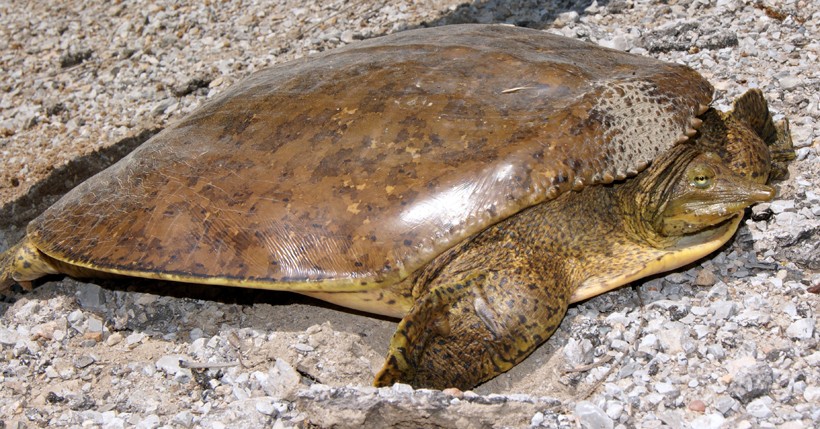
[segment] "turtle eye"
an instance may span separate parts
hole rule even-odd
[[[707,189],[712,185],[715,174],[713,170],[706,166],[703,165],[694,167],[690,173],[690,184],[694,187],[700,189]]]

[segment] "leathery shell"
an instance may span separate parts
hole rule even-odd
[[[105,270],[177,274],[194,278],[224,278],[225,285],[254,281],[257,287],[302,290],[355,290],[400,280],[458,242],[519,211],[573,189],[631,175],[684,136],[698,111],[711,100],[712,88],[701,76],[687,67],[623,53],[534,30],[498,25],[461,25],[409,31],[373,39],[255,73],[150,140],[116,164],[73,190],[29,226],[29,236],[46,254]]]

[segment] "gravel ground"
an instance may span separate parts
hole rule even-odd
[[[724,109],[747,88],[761,87],[778,117],[789,117],[798,154],[775,202],[756,207],[733,241],[698,265],[612,292],[572,307],[558,333],[522,364],[471,392],[416,390],[401,385],[380,389],[367,387],[381,364],[396,322],[353,313],[288,294],[135,281],[81,283],[70,279],[51,279],[27,294],[19,291],[0,304],[0,417],[6,427],[340,427],[529,427],[812,428],[820,418],[819,296],[806,293],[807,287],[820,285],[820,66],[820,5],[815,1],[668,0],[554,1],[329,1],[318,7],[295,1],[204,2],[196,7],[161,1],[112,2],[71,1],[0,4],[0,249],[21,238],[25,223],[69,189],[239,79],[261,68],[363,39],[419,26],[469,22],[502,22],[533,27],[664,60],[684,63],[700,71],[717,87],[715,106]]]

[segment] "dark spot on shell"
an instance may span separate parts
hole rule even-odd
[[[404,143],[409,139],[410,135],[407,129],[406,128],[402,128],[397,134],[395,138],[395,142],[398,143]],[[403,147],[399,147],[396,151],[403,151],[404,149]]]

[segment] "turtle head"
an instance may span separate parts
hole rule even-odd
[[[704,231],[715,229],[730,219],[743,214],[745,208],[756,203],[771,200],[775,195],[775,189],[734,172],[718,155],[710,152],[703,152],[691,145],[678,145],[660,156],[644,174],[639,175],[624,205],[633,204],[641,224],[637,226],[639,233],[656,247],[668,247],[682,244],[681,239],[695,236]]]
[[[776,122],[760,89],[751,89],[734,101],[731,112],[722,112],[710,107],[700,118],[702,122],[696,142],[697,146],[704,150],[716,152],[733,171],[743,176],[748,177],[760,183],[773,180],[781,180],[788,176],[788,164],[795,156],[787,118]]]
[[[775,195],[775,189],[745,178],[735,173],[724,164],[719,156],[709,151],[695,156],[671,182],[671,188],[662,209],[657,214],[655,228],[663,236],[680,236],[694,233],[721,223],[730,218],[742,214],[746,207],[759,202],[770,201]]]

